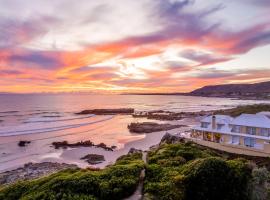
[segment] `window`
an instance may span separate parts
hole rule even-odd
[[[270,129],[265,128],[261,128],[260,131],[260,135],[263,136],[269,137]]]
[[[214,142],[219,143],[220,143],[221,137],[221,135],[217,133],[215,134],[214,135]]]
[[[232,131],[233,132],[240,133],[241,127],[242,126],[234,125],[233,124]]]
[[[244,138],[244,142],[245,146],[252,147],[254,147],[256,142],[257,141],[253,138]]]
[[[254,127],[247,127],[247,134],[254,135],[256,135],[256,128]]]
[[[232,144],[239,144],[239,140],[240,140],[239,136],[232,136]]]
[[[217,124],[217,130],[220,130],[223,126],[223,124]]]
[[[202,128],[208,128],[209,123],[205,122],[202,122],[201,125]]]
[[[204,133],[203,135],[203,139],[207,141],[212,141],[212,133]]]

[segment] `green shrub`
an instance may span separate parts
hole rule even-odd
[[[157,149],[149,152],[148,157],[149,163],[146,168],[146,179],[144,183],[144,192],[148,199],[167,200],[167,199],[178,200],[245,200],[249,198],[249,185],[251,178],[251,169],[245,159],[227,160],[223,156],[208,148],[202,147],[190,142],[189,143],[169,144],[164,144]]]
[[[67,170],[42,178],[36,180],[20,182],[3,188],[0,191],[0,200],[35,200],[40,199],[49,200],[53,199],[60,200],[82,199],[89,200],[99,199],[110,200],[117,200],[131,195],[135,190],[138,184],[141,170],[144,168],[144,164],[139,154],[130,155],[124,156],[116,162],[117,163],[103,170],[98,171],[84,170],[76,169],[78,170]]]
[[[222,159],[213,157],[211,158],[199,159],[187,166],[185,166],[185,170],[182,172],[185,176],[184,180],[185,190],[185,199],[199,200],[202,199],[217,200],[215,199],[224,200],[243,200],[248,199],[248,184],[251,177],[251,172],[246,164],[241,161],[233,161],[235,164],[230,166],[227,162]]]
[[[240,115],[244,113],[249,114],[255,114],[259,112],[266,111],[270,111],[270,104],[255,104],[253,105],[245,105],[239,106],[235,108],[224,110],[220,110],[215,112],[214,114],[222,114],[229,115],[235,117]]]

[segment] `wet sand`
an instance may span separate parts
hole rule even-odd
[[[120,156],[128,153],[129,149],[133,147],[142,150],[146,150],[150,147],[159,143],[166,131],[143,134],[133,134],[128,131],[127,126],[129,123],[134,122],[147,121],[156,122],[155,120],[139,119],[135,119],[130,116],[113,116],[110,120],[102,121],[105,116],[97,116],[96,120],[101,120],[102,122],[88,125],[90,126],[77,127],[67,130],[63,130],[47,133],[12,136],[8,137],[0,137],[0,172],[15,169],[22,166],[26,163],[31,162],[54,162],[71,164],[75,164],[83,168],[90,167],[88,166],[103,168],[109,164],[114,163],[116,159]],[[97,144],[102,142],[109,146],[116,145],[117,149],[113,151],[107,151],[101,148],[91,147],[85,147],[61,149],[54,149],[51,145],[52,142],[58,141],[62,141],[66,140],[71,143],[81,141],[90,140]],[[92,166],[79,158],[91,153],[92,154],[100,154],[105,156],[105,162]],[[174,124],[181,124],[191,126],[197,122],[191,119],[183,119],[183,120],[168,122]],[[174,134],[190,129],[190,127],[183,127],[171,130],[166,132]],[[20,140],[28,140],[32,142],[25,147],[20,147],[17,145]]]

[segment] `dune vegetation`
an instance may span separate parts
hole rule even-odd
[[[221,153],[217,151],[202,147],[192,142],[182,142],[184,143],[170,144],[163,144],[158,148],[148,153],[148,164],[146,168],[146,178],[144,184],[144,190],[145,200],[155,199],[164,200],[199,200],[203,199],[212,200],[242,200],[269,199],[268,192],[269,189],[266,186],[269,179],[269,172],[265,167],[259,166],[249,160],[239,157],[240,158],[230,159],[230,155],[225,153],[226,152]],[[253,173],[257,171],[261,171],[258,173]],[[254,181],[258,179],[261,181]]]
[[[35,180],[20,182],[0,189],[0,200],[41,200],[93,200],[97,199],[112,200],[118,200],[129,196],[136,190],[139,180],[140,172],[144,167],[144,163],[141,159],[141,153],[135,153],[129,155],[123,156],[117,160],[117,161],[114,165],[110,166],[103,170],[97,170],[97,171],[89,169],[82,170],[82,169],[65,170],[46,177]]]
[[[239,106],[235,108],[223,110],[215,111],[214,114],[220,114],[229,115],[233,117],[234,117],[238,116],[242,114],[255,114],[259,112],[268,111],[270,112],[270,104],[256,104],[252,105],[245,105]]]
[[[39,199],[50,200],[114,200],[124,199],[133,194],[137,187],[140,180],[140,175],[143,169],[145,169],[145,173],[143,189],[144,200],[235,200],[265,200],[270,199],[269,188],[269,158],[264,158],[245,156],[223,152],[198,145],[192,142],[182,140],[170,145],[164,141],[158,146],[152,149],[148,152],[146,165],[142,159],[142,153],[133,153],[122,156],[112,165],[102,170],[80,169],[71,169],[62,171],[46,177],[30,181],[19,182],[14,184],[3,187],[0,191],[0,200],[35,200]]]

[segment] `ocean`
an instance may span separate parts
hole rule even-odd
[[[233,99],[182,96],[164,95],[103,95],[81,94],[0,94],[0,171],[6,170],[16,166],[20,166],[27,162],[32,162],[51,161],[73,163],[82,166],[86,166],[78,157],[84,150],[89,152],[89,149],[80,150],[78,153],[76,149],[56,150],[50,144],[55,141],[61,141],[76,142],[84,140],[90,140],[97,144],[102,142],[108,145],[114,145],[118,147],[118,151],[122,150],[121,154],[125,153],[131,145],[140,146],[146,148],[158,142],[164,133],[155,134],[133,134],[128,131],[127,126],[130,122],[145,121],[147,119],[135,119],[130,116],[121,115],[117,116],[75,115],[75,113],[86,109],[103,108],[133,108],[137,111],[164,110],[176,112],[184,111],[189,112],[230,108],[239,105],[259,103],[264,103],[264,101],[241,100]],[[32,142],[26,147],[20,147],[17,145],[20,140],[28,140]],[[112,161],[116,157],[107,152],[107,160]],[[183,121],[173,122],[174,123],[185,123],[190,126],[194,123]],[[96,149],[90,151],[102,151]],[[180,129],[174,131],[183,131]]]
[[[177,112],[183,111],[190,112],[205,110],[226,109],[224,108],[234,107],[238,105],[258,103],[262,103],[264,101],[242,100],[219,98],[196,97],[167,95],[103,95],[81,94],[0,94],[0,112],[1,128],[0,136],[5,133],[1,130],[7,126],[9,128],[23,124],[27,124],[26,127],[30,126],[33,128],[43,123],[44,125],[50,123],[53,125],[53,122],[62,122],[66,121],[68,125],[73,124],[73,119],[77,122],[84,122],[86,118],[91,118],[94,116],[76,116],[74,113],[87,109],[102,108],[133,108],[137,111],[162,110]]]

